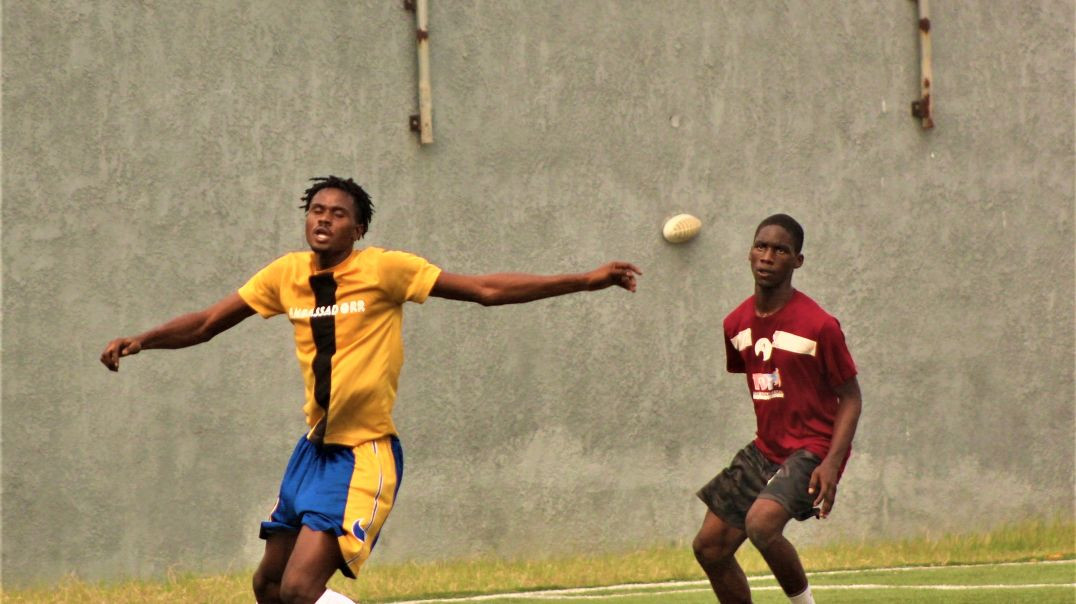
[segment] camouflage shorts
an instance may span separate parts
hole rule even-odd
[[[818,516],[818,509],[813,506],[814,496],[807,493],[811,475],[821,461],[815,454],[805,450],[797,450],[782,464],[776,464],[764,457],[757,447],[752,442],[736,454],[729,466],[698,491],[697,495],[714,514],[733,526],[744,530],[746,514],[757,498],[771,499],[781,504],[791,517],[801,521]]]

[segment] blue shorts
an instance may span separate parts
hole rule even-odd
[[[327,445],[319,447],[308,440],[304,434],[296,445],[283,477],[277,503],[268,521],[261,523],[260,538],[265,539],[276,533],[297,533],[304,525],[315,531],[327,531],[337,536],[344,562],[340,570],[347,576],[353,578],[372,551],[382,527],[394,504],[403,475],[403,453],[398,437],[388,436],[353,447]]]

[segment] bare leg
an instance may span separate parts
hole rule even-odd
[[[733,555],[747,537],[745,531],[730,525],[708,510],[701,528],[694,540],[693,547],[697,561],[704,570],[719,601],[723,604],[747,604],[751,602],[750,591],[746,576]]]
[[[253,577],[253,587],[256,599],[259,604],[280,604],[280,584],[291,553],[297,538],[297,534],[291,533],[279,533],[268,536],[263,557]]]
[[[280,599],[283,604],[312,604],[318,600],[325,591],[327,582],[343,563],[337,537],[330,532],[313,531],[304,525],[297,537],[283,573],[280,585]]]
[[[761,498],[756,500],[748,512],[746,519],[747,535],[766,561],[786,595],[797,595],[807,588],[807,578],[795,548],[783,535],[783,529],[791,518],[782,506],[775,501]]]

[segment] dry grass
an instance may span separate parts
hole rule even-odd
[[[414,563],[374,566],[366,570],[358,582],[335,577],[330,586],[362,602],[414,598],[437,595],[489,593],[525,589],[704,579],[687,545],[662,547],[617,554],[524,561],[496,560],[473,560],[433,563]],[[1067,520],[1033,521],[1010,525],[989,533],[916,538],[902,541],[842,543],[800,550],[807,566],[812,570],[1011,561],[1034,559],[1064,559],[1076,557],[1076,522]],[[211,576],[170,575],[161,580],[98,584],[70,578],[47,588],[0,591],[0,601],[13,604],[78,603],[140,604],[154,602],[223,604],[252,602],[249,574]],[[764,563],[751,547],[741,549],[741,563],[749,574],[768,572]]]

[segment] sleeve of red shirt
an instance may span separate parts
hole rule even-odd
[[[724,340],[726,355],[726,368],[729,373],[746,373],[746,366],[740,352],[734,348],[731,341],[731,337],[726,326],[724,333]]]
[[[819,358],[827,381],[830,387],[835,388],[843,384],[853,377],[857,375],[857,368],[848,348],[843,332],[837,319],[833,318],[825,322],[822,328],[818,345]]]

